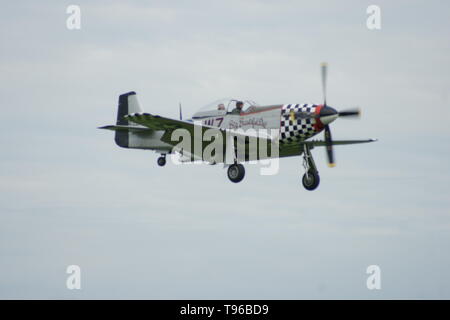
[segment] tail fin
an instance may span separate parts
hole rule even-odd
[[[140,113],[143,111],[139,105],[137,100],[136,93],[132,91],[119,96],[119,100],[117,118],[116,125],[136,125],[133,123],[129,123],[125,116],[132,113]],[[128,148],[129,146],[129,133],[126,131],[115,131],[115,143],[121,147]]]

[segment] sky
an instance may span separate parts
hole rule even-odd
[[[449,102],[450,66],[450,3],[443,1],[250,1],[127,1],[70,1],[7,2],[0,12],[0,104],[2,113],[0,167],[0,299],[450,299],[450,212],[448,159],[450,155]],[[336,168],[327,168],[324,149],[313,149],[322,184],[312,193],[301,185],[303,170],[301,157],[282,158],[278,175],[261,176],[258,165],[246,165],[246,178],[239,184],[230,183],[222,166],[156,164],[157,154],[151,151],[127,150],[115,146],[111,131],[97,130],[99,126],[115,123],[118,95],[134,90],[145,112],[176,118],[180,101],[186,118],[207,103],[225,97],[247,97],[263,105],[287,103],[321,103],[320,62],[329,63],[327,103],[338,110],[359,107],[363,112],[360,120],[338,119],[331,126],[334,139],[378,139],[377,143],[335,147]],[[68,30],[66,7],[74,4],[81,8],[81,30]],[[366,27],[368,5],[378,5],[381,10],[381,30],[371,30]],[[72,264],[81,268],[81,290],[68,290],[66,268]],[[381,270],[381,290],[368,290],[366,268],[376,264]]]

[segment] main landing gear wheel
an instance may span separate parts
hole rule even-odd
[[[304,143],[303,146],[303,164],[306,173],[303,175],[302,182],[305,189],[310,191],[315,190],[318,186],[320,182],[320,179],[317,168],[315,164],[314,160],[310,151],[310,149],[306,143]]]
[[[310,191],[311,191],[317,188],[320,182],[320,178],[318,172],[313,170],[309,170],[307,174],[306,172],[303,176],[302,181],[304,188]]]
[[[227,175],[230,180],[231,181],[235,183],[242,181],[245,175],[245,169],[243,165],[241,164],[233,164],[228,167]]]
[[[160,156],[157,160],[157,164],[162,167],[163,165],[164,167],[166,163],[166,159],[165,155]]]

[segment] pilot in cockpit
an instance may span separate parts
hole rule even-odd
[[[243,103],[242,101],[238,101],[236,102],[236,106],[231,112],[231,114],[238,114],[238,116],[241,112],[243,107]]]
[[[225,105],[222,103],[221,102],[218,106],[218,110],[225,110]]]

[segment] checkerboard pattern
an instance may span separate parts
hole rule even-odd
[[[316,121],[314,118],[304,119],[296,116],[293,121],[290,116],[292,111],[296,113],[301,112],[314,113],[317,105],[309,104],[288,104],[283,106],[281,112],[280,138],[280,142],[283,143],[301,140],[304,140],[312,136],[316,133],[314,127]]]

